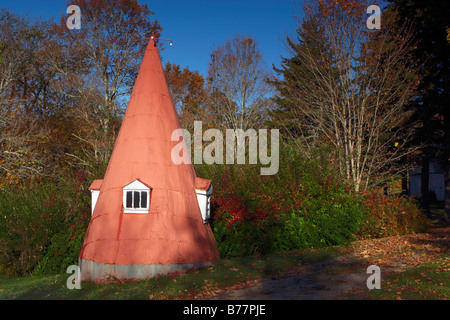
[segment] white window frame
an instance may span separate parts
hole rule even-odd
[[[137,179],[123,187],[123,207],[124,213],[149,214],[150,206],[151,188],[150,188],[143,183]],[[126,207],[127,199],[127,192],[133,192],[132,201],[133,205],[134,203],[134,192],[146,192],[147,196],[147,200],[146,207],[142,208],[130,208]]]

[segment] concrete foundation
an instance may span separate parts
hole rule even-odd
[[[180,264],[159,264],[145,265],[141,264],[129,265],[118,265],[101,263],[79,258],[78,266],[80,267],[81,275],[81,281],[84,281],[98,283],[104,283],[112,281],[134,281],[162,276],[174,275],[183,273],[208,266],[212,264],[212,262],[200,262]]]

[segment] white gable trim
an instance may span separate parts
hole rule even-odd
[[[212,193],[212,183],[211,183],[208,188],[207,190],[197,189],[195,189],[196,193],[198,194],[207,195],[211,195]]]
[[[139,180],[140,179],[136,179],[123,187],[123,190],[150,190],[150,188]]]

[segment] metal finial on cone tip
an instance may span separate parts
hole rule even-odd
[[[155,38],[153,34],[148,38],[137,39],[134,41],[141,41],[149,39],[156,41],[157,40],[170,41],[170,44],[168,45],[172,46],[173,45],[173,41],[169,39],[159,38]]]

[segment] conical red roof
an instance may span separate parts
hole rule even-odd
[[[181,127],[164,74],[159,54],[153,39],[149,42],[140,69],[101,187],[99,197],[92,216],[80,254],[80,259],[115,265],[179,264],[212,261],[218,257],[218,250],[209,225],[203,222],[195,191],[195,173],[192,164],[173,164],[171,157],[171,150],[178,142],[171,141],[172,132]],[[137,179],[151,188],[150,210],[148,214],[135,214],[123,213],[123,187]]]

